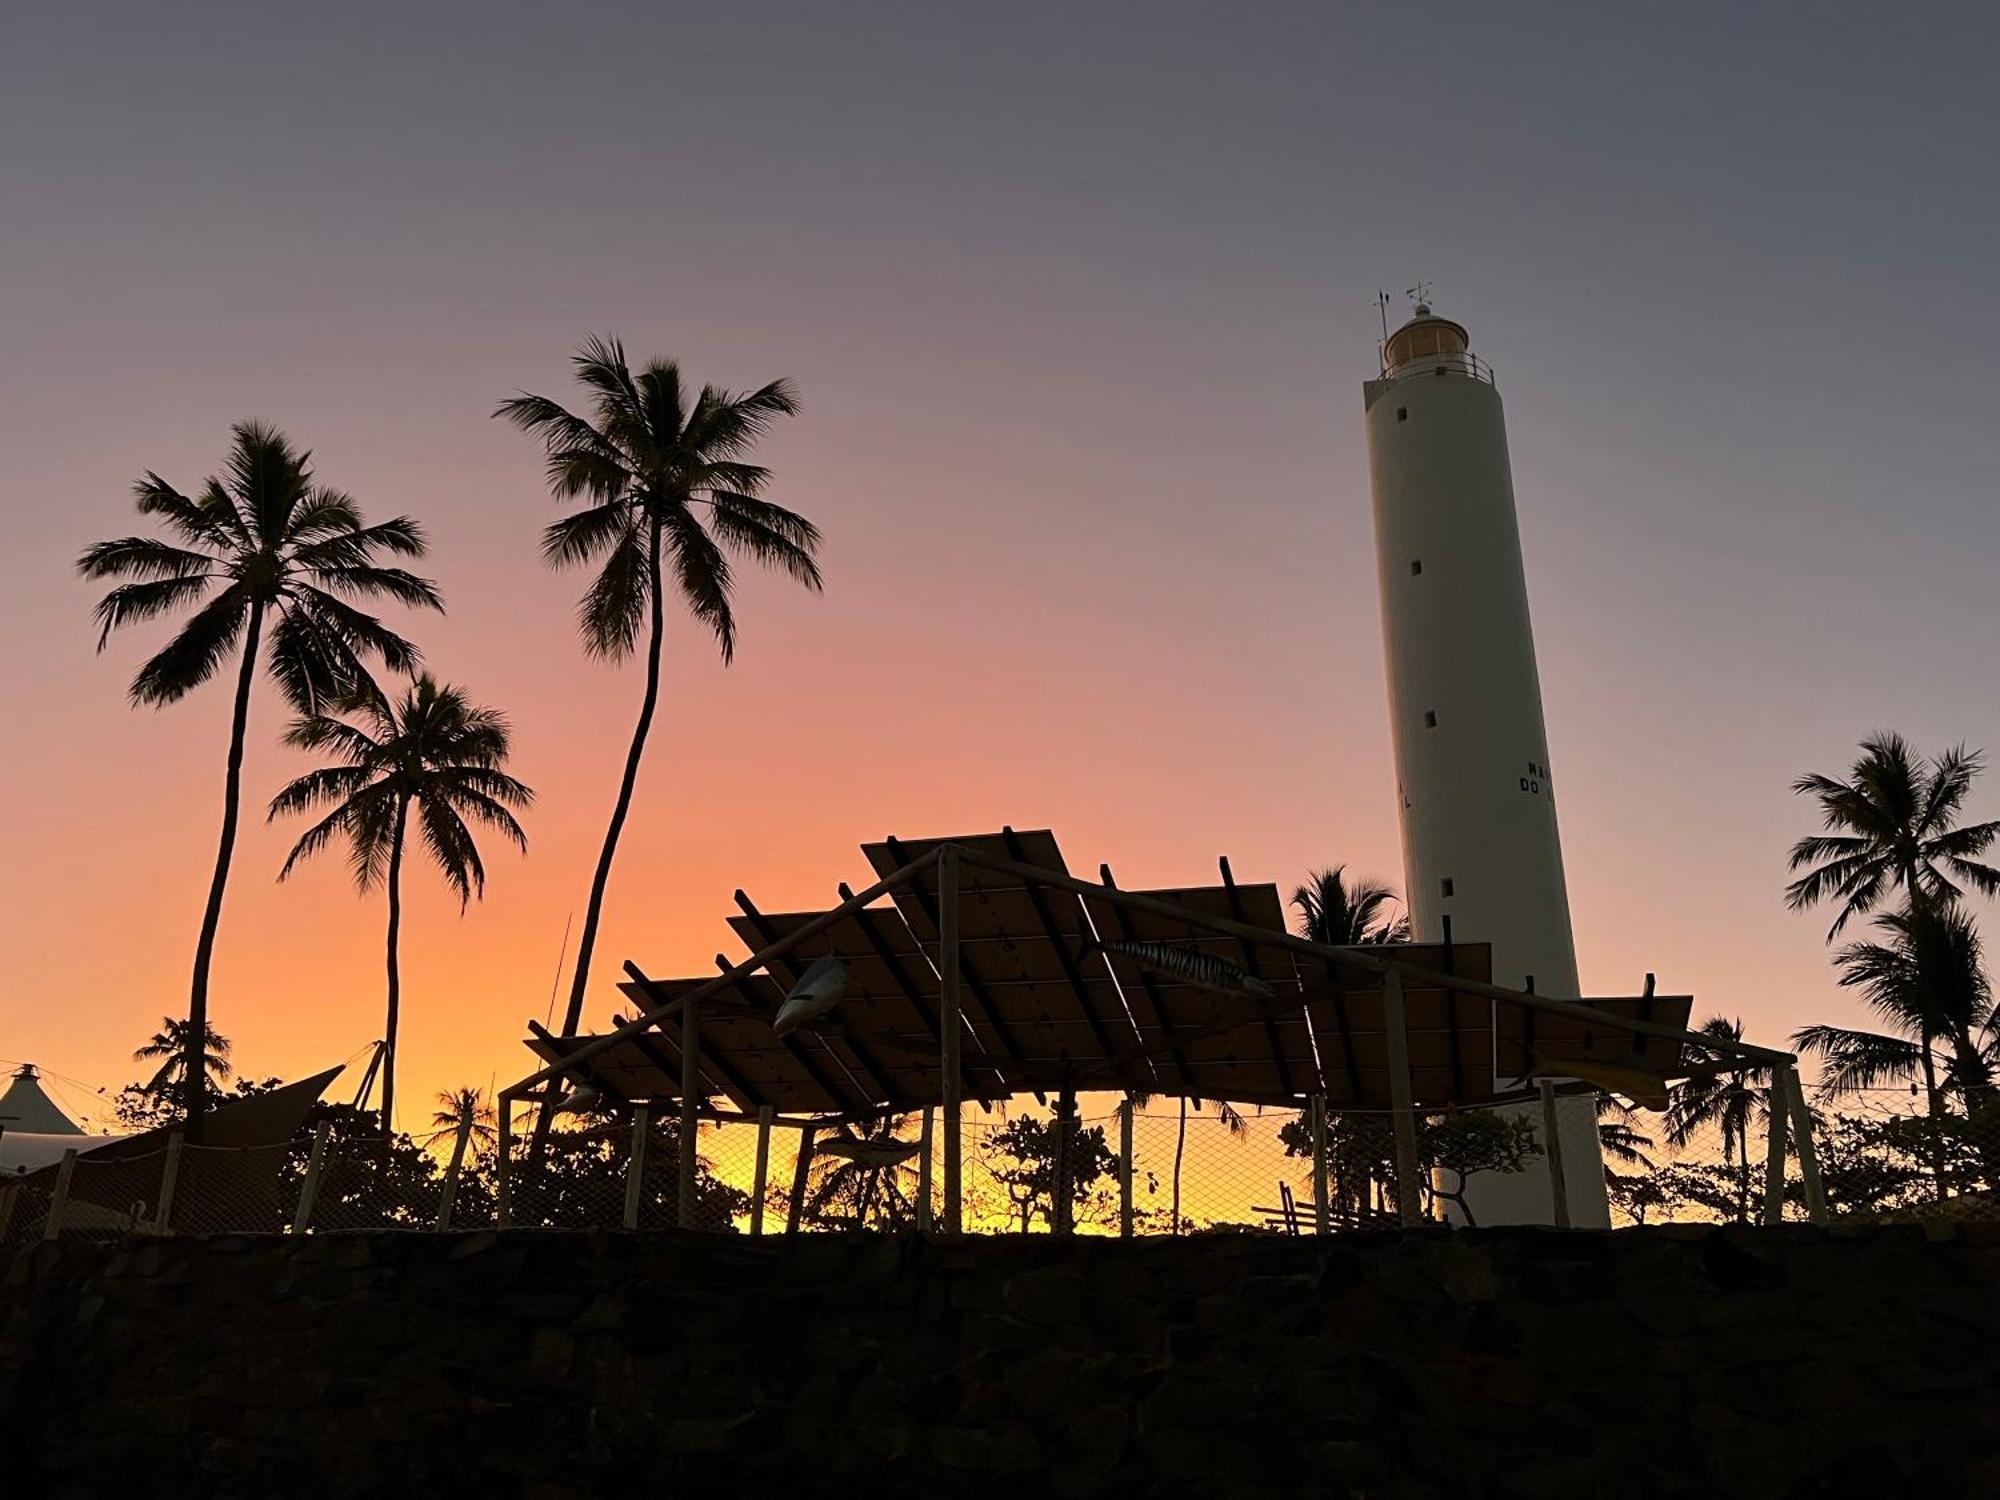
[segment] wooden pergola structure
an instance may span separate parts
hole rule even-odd
[[[802,1187],[816,1133],[895,1111],[924,1111],[920,1225],[929,1225],[932,1110],[942,1121],[942,1230],[961,1230],[961,1103],[1054,1095],[1058,1120],[1072,1120],[1078,1091],[1162,1094],[1311,1111],[1321,1228],[1327,1212],[1325,1122],[1329,1110],[1392,1112],[1404,1219],[1418,1218],[1415,1117],[1420,1110],[1541,1099],[1552,1153],[1555,1093],[1590,1089],[1557,1081],[1609,1067],[1660,1080],[1767,1065],[1787,1093],[1804,1163],[1811,1149],[1791,1055],[1688,1031],[1691,997],[1653,994],[1563,1000],[1492,984],[1490,946],[1476,943],[1347,947],[1320,945],[1287,933],[1276,886],[1236,883],[1224,859],[1218,886],[1125,891],[1102,865],[1096,883],[1071,875],[1051,832],[1003,829],[995,833],[864,845],[877,881],[822,912],[764,913],[739,889],[731,925],[751,955],[708,976],[655,979],[628,961],[623,989],[639,1013],[607,1034],[559,1037],[530,1022],[529,1045],[545,1065],[500,1093],[502,1216],[512,1204],[507,1132],[512,1104],[585,1083],[631,1106],[638,1121],[670,1108],[680,1115],[679,1210],[686,1225],[694,1203],[696,1123],[701,1119],[757,1122],[758,1231],[773,1127],[801,1131],[797,1176]],[[778,1036],[771,1025],[785,994],[814,961],[832,956],[847,965],[846,995],[825,1023]],[[1187,965],[1143,962],[1160,949],[1218,960],[1243,982],[1219,986]],[[1121,1195],[1130,1232],[1130,1103],[1121,1108]],[[1567,1220],[1558,1159],[1551,1159],[1559,1224]],[[1774,1171],[1782,1184],[1784,1123],[1779,1120]],[[1066,1229],[1067,1194],[1057,1189],[1057,1230]]]

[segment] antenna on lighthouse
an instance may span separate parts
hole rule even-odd
[[[1420,280],[1411,288],[1407,289],[1405,295],[1410,298],[1414,306],[1414,314],[1420,317],[1429,315],[1431,311],[1430,302],[1431,280]]]

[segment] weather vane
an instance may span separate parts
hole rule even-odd
[[[1406,291],[1406,295],[1411,299],[1418,313],[1421,314],[1429,312],[1430,292],[1433,283],[1428,280],[1419,280],[1416,285]]]

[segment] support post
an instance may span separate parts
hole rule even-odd
[[[323,1120],[316,1128],[290,1233],[296,1235],[304,1233],[310,1225],[330,1131],[330,1124]]]
[[[962,1232],[962,1147],[960,1114],[962,1091],[960,1068],[961,1027],[960,1010],[961,965],[959,926],[960,849],[949,843],[943,847],[937,869],[940,952],[941,1093],[944,1131],[944,1233],[956,1235]]]
[[[682,1229],[695,1227],[696,1169],[696,1141],[701,1088],[699,1066],[700,1043],[698,1003],[684,1003],[682,1022],[682,1065],[677,1202],[677,1222]]]
[[[21,1190],[18,1183],[9,1183],[0,1188],[0,1243],[4,1243],[9,1233]]]
[[[458,1184],[474,1121],[469,1110],[459,1119],[452,1151],[442,1185],[439,1211],[436,1226],[441,1233],[450,1229]]]
[[[176,1131],[169,1135],[162,1171],[162,1178],[153,1232],[161,1236],[172,1233],[172,1216],[184,1140],[183,1132]]]
[[[762,1236],[764,1228],[773,1109],[770,1105],[763,1105],[757,1110],[757,1133],[751,1216],[751,1235]]]
[[[930,1233],[934,1226],[932,1204],[935,1109],[927,1106],[922,1112],[920,1138],[918,1194],[916,1208],[916,1226],[919,1233]]]
[[[651,1117],[650,1106],[639,1104],[634,1107],[622,1219],[622,1228],[635,1231],[639,1226],[640,1214],[643,1202]]]
[[[1133,1173],[1133,1103],[1129,1096],[1120,1101],[1118,1108],[1119,1132],[1119,1157],[1120,1237],[1130,1239],[1134,1233]]]
[[[1328,1235],[1331,1227],[1330,1177],[1328,1155],[1326,1100],[1324,1094],[1314,1094],[1311,1099],[1311,1133],[1315,1206],[1315,1232],[1322,1237]]]
[[[1563,1229],[1572,1227],[1560,1131],[1555,1079],[1541,1078],[1535,1081],[1541,1104],[1544,1147],[1552,1196],[1553,1226]]]
[[[1399,1222],[1405,1227],[1415,1227],[1423,1223],[1412,1084],[1409,1062],[1406,1008],[1401,974],[1392,969],[1383,974],[1383,1006],[1394,1137]]]
[[[511,1218],[513,1175],[511,1114],[514,1101],[503,1093],[497,1102],[495,1219],[498,1228],[511,1227]]]
[[[1056,1129],[1052,1181],[1052,1232],[1059,1235],[1071,1234],[1072,1209],[1070,1187],[1073,1151],[1072,1138],[1076,1108],[1074,1091],[1066,1087],[1059,1092],[1055,1116]]]
[[[1788,1099],[1791,1124],[1796,1138],[1796,1149],[1800,1162],[1802,1180],[1810,1221],[1816,1225],[1826,1225],[1830,1219],[1819,1169],[1810,1116],[1795,1067],[1786,1063],[1781,1070]]]
[[[800,1230],[809,1177],[809,1170],[814,1148],[817,1127],[809,1123],[801,1130],[787,1215],[786,1234],[788,1238],[796,1235]]]
[[[1783,1220],[1786,1157],[1788,1148],[1787,1119],[1789,1108],[1789,1088],[1778,1070],[1774,1070],[1767,1094],[1767,1132],[1764,1201],[1761,1222],[1767,1226],[1780,1224]]]
[[[55,1240],[59,1236],[78,1154],[77,1148],[65,1149],[59,1165],[44,1226],[43,1240]]]

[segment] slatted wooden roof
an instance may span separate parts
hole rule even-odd
[[[962,860],[958,908],[964,1097],[986,1101],[1063,1090],[1137,1090],[1256,1105],[1293,1105],[1320,1091],[1334,1108],[1386,1108],[1391,1096],[1380,961],[1392,959],[1402,972],[1413,1095],[1419,1105],[1470,1104],[1495,1097],[1495,1076],[1512,1079],[1585,1057],[1673,1074],[1680,1065],[1680,1044],[1457,992],[1423,972],[1488,983],[1492,956],[1487,944],[1403,945],[1319,954],[1197,925],[1205,915],[1283,936],[1285,911],[1276,885],[1236,883],[1224,861],[1222,885],[1123,892],[1104,878],[1087,893]],[[941,1092],[938,872],[935,864],[914,873],[887,901],[844,916],[699,1007],[702,1092],[743,1109],[850,1116],[938,1102]],[[577,1064],[596,1083],[628,1101],[678,1099],[681,1079],[679,1027],[672,1017]],[[815,960],[831,954],[849,965],[849,992],[825,1025],[778,1039],[769,1025],[786,991]],[[1268,996],[1205,989],[1119,948],[1125,943],[1157,943],[1219,958],[1264,982]],[[1070,874],[1051,832],[1008,830],[947,840],[958,847],[1060,877]],[[753,954],[825,917],[823,912],[764,913],[742,892],[730,927]],[[887,840],[862,848],[877,877],[904,872],[946,840]],[[1624,1017],[1685,1026],[1687,998],[1650,996],[1591,1003]],[[714,981],[714,976],[634,980],[621,987],[643,1013]],[[540,1035],[528,1043],[546,1062],[559,1062],[591,1042]],[[1152,902],[1184,910],[1186,917],[1163,915]]]

